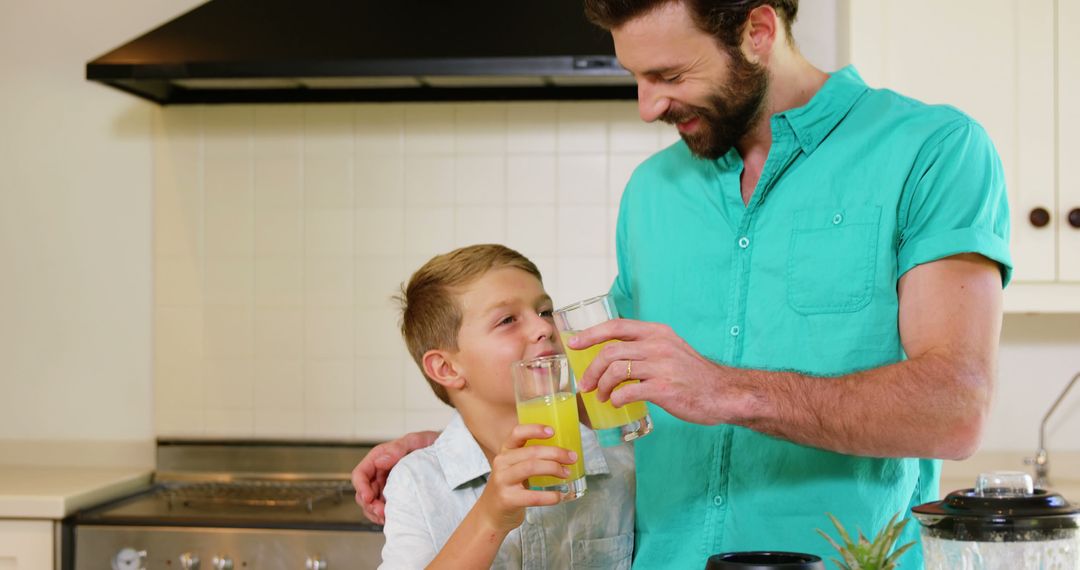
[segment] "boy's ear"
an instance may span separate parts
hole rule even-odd
[[[428,377],[448,389],[459,390],[465,387],[465,378],[457,364],[453,361],[449,353],[442,350],[430,350],[423,355],[422,361],[424,371]]]

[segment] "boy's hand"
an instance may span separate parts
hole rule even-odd
[[[555,491],[535,491],[527,488],[527,478],[535,476],[545,475],[561,478],[569,477],[569,466],[578,460],[577,454],[559,447],[543,445],[523,447],[528,439],[540,440],[550,438],[554,433],[551,427],[538,424],[524,424],[515,427],[499,453],[492,461],[492,471],[485,489],[478,502],[490,524],[500,533],[508,532],[521,525],[524,520],[525,506],[551,506],[559,503],[560,495]]]

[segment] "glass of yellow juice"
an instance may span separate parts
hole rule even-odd
[[[619,317],[610,295],[601,295],[555,310],[554,317],[567,358],[576,377],[580,378],[605,345],[621,341],[610,340],[579,350],[572,349],[566,344],[570,338],[587,328]],[[613,406],[610,401],[600,402],[597,398],[597,390],[581,393],[592,428],[597,430],[601,444],[628,442],[650,433],[654,427],[644,402],[632,402],[620,407]],[[618,390],[627,384],[639,382],[629,378],[614,389]]]
[[[574,500],[584,495],[586,488],[584,461],[577,408],[576,389],[565,355],[556,355],[515,362],[512,366],[517,413],[520,424],[540,424],[549,426],[555,431],[552,437],[540,440],[528,440],[525,446],[542,445],[557,446],[577,453],[578,460],[568,467],[570,473],[566,479],[550,476],[529,477],[528,486],[533,490],[558,491],[563,502]]]

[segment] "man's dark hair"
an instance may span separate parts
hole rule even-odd
[[[740,37],[750,11],[762,5],[769,5],[774,9],[783,22],[789,41],[793,41],[791,35],[791,27],[797,18],[798,0],[585,0],[584,4],[586,17],[593,23],[607,30],[620,27],[628,21],[651,11],[669,2],[684,2],[700,30],[716,37],[727,48],[737,48],[740,43]]]

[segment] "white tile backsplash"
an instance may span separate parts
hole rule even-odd
[[[557,240],[558,248],[557,252],[560,258],[586,255],[603,257],[608,254],[608,236],[607,217],[609,209],[605,206],[589,205],[582,205],[572,208],[559,208],[557,220]]]
[[[406,210],[405,217],[405,254],[427,257],[447,251],[452,248],[455,225],[455,210],[453,206],[437,207],[423,207],[417,206]]]
[[[239,438],[250,437],[254,435],[254,414],[252,410],[225,409],[209,408],[205,410],[205,434]]]
[[[556,201],[556,159],[554,154],[509,155],[507,163],[507,203],[512,206],[523,205],[553,205]]]
[[[209,305],[242,305],[250,302],[254,294],[254,279],[255,271],[253,258],[249,256],[235,256],[219,257],[215,256],[206,258],[204,262],[204,295],[205,303]]]
[[[392,356],[401,357],[406,351],[398,329],[399,313],[397,309],[393,304],[388,303],[384,305],[357,309],[355,314],[356,326],[356,339],[355,354],[357,358],[386,358]]]
[[[557,148],[560,153],[587,153],[606,152],[608,148],[608,125],[606,119],[608,103],[604,102],[592,102],[586,103],[576,102],[574,103],[562,103],[558,105],[557,142]]]
[[[259,257],[255,260],[255,280],[254,287],[255,303],[256,307],[279,308],[298,308],[304,305],[304,258],[298,255],[274,256],[267,255]]]
[[[597,205],[604,205],[608,204],[607,175],[607,154],[587,153],[585,154],[562,154],[558,155],[557,170],[558,202],[560,206]]]
[[[404,375],[401,364],[402,358],[369,358],[356,360],[355,375],[354,406],[356,410],[370,411],[399,410],[404,409],[405,405]]]
[[[204,330],[203,307],[180,307],[158,306],[154,312],[154,361],[159,365],[179,366],[196,363],[201,367],[204,356]]]
[[[556,255],[558,239],[557,232],[557,219],[558,209],[553,206],[512,206],[507,208],[507,238],[506,245],[515,249],[528,257]]]
[[[314,308],[310,307],[306,309],[305,322],[305,356],[308,360],[324,358],[344,359],[353,357],[354,329],[353,315],[348,308]]]
[[[506,209],[498,206],[459,206],[455,212],[455,235],[454,246],[459,247],[481,243],[506,243],[507,228]]]
[[[305,414],[305,437],[313,439],[351,439],[354,435],[354,414],[352,410],[347,411],[329,410],[308,410]]]
[[[305,390],[304,401],[306,410],[319,412],[324,410],[343,411],[352,411],[354,406],[354,361],[350,359],[328,359],[326,360],[308,360],[305,370]]]
[[[442,430],[452,417],[454,410],[446,405],[441,408],[429,410],[406,410],[404,414],[405,432],[424,431],[430,430],[437,431]]]
[[[551,153],[557,150],[557,103],[542,103],[512,103],[507,106],[507,153]]]
[[[249,359],[208,359],[206,363],[204,399],[207,408],[237,410],[252,410],[254,401],[254,361]]]
[[[260,362],[284,359],[293,359],[300,361],[304,356],[304,308],[279,305],[257,306],[255,310],[254,325],[255,358]]]
[[[404,154],[405,112],[406,106],[390,104],[357,105],[353,113],[355,141],[355,150],[357,158],[390,156]]]
[[[325,160],[351,157],[354,151],[353,120],[353,107],[348,105],[311,105],[303,106],[303,145],[305,162],[312,160]]]
[[[660,130],[637,120],[635,105],[609,102],[498,102],[489,103],[166,107],[155,129],[155,426],[161,436],[345,438],[383,439],[410,429],[441,427],[452,411],[435,397],[405,350],[398,328],[398,308],[391,298],[417,267],[433,255],[472,243],[499,242],[515,248],[536,261],[557,304],[606,290],[613,275],[611,224],[621,187],[634,167],[661,143]]]
[[[454,171],[455,183],[455,205],[469,205],[503,207],[506,202],[506,156],[501,154],[460,155],[455,162],[456,167]]]
[[[307,257],[305,267],[305,298],[307,307],[321,307],[340,308],[348,312],[354,305],[354,265],[354,257]]]
[[[269,408],[257,408],[254,413],[254,436],[258,438],[302,438],[305,434],[304,423],[305,413],[301,411]]]
[[[357,308],[382,308],[394,306],[392,297],[399,294],[401,285],[406,281],[411,274],[412,267],[407,269],[403,258],[399,255],[371,255],[367,256],[358,256],[356,260],[356,292],[354,298]]]
[[[405,432],[405,413],[402,409],[382,410],[372,410],[358,409],[354,414],[354,433],[356,438],[369,441],[380,441],[396,438]]]
[[[355,242],[354,227],[354,212],[349,206],[341,209],[310,209],[305,211],[304,228],[304,245],[307,256],[329,256],[340,257],[353,255]]]
[[[353,169],[352,154],[341,156],[329,156],[307,155],[303,162],[303,192],[305,207],[309,209],[351,209],[354,202],[354,190],[352,182]]]
[[[412,155],[453,154],[455,149],[455,111],[453,106],[436,104],[408,105],[405,110],[405,153]]]
[[[406,158],[405,165],[405,201],[407,206],[452,206],[455,201],[455,158],[447,156],[411,155]]]
[[[384,207],[403,207],[405,203],[405,159],[403,155],[390,155],[362,154],[358,153],[355,164],[354,181],[357,208]]]
[[[221,306],[205,305],[204,324],[205,353],[207,358],[252,358],[254,354],[254,305],[240,306]]]
[[[507,112],[505,104],[495,103],[459,104],[455,110],[455,136],[456,150],[459,155],[505,153],[507,145]]]
[[[301,412],[305,409],[304,394],[304,362],[301,357],[289,360],[284,354],[258,358],[255,365],[254,394],[254,404],[256,411],[269,410]],[[301,432],[303,422],[299,422]]]
[[[283,160],[294,159],[298,162],[303,152],[304,107],[295,105],[274,105],[255,107],[253,151],[256,158],[271,158]]]
[[[405,238],[407,231],[405,223],[405,207],[368,207],[355,210],[355,231],[356,241],[355,252],[359,255],[395,255],[399,256],[405,252]]]
[[[258,190],[254,195],[254,206],[257,213],[286,211],[295,214],[302,210],[304,197],[302,191],[305,181],[304,163],[298,153],[290,156],[283,156],[271,154],[257,155],[254,159],[254,184]]]
[[[158,306],[200,306],[203,301],[202,269],[198,259],[193,256],[158,255],[155,260],[154,267],[154,294]]]
[[[204,374],[202,362],[188,362],[173,365],[155,364],[155,396],[162,402],[176,409],[202,409],[204,402]]]
[[[275,256],[299,256],[303,254],[304,248],[304,213],[300,208],[294,209],[266,210],[256,210],[254,217],[254,244],[256,257]]]

